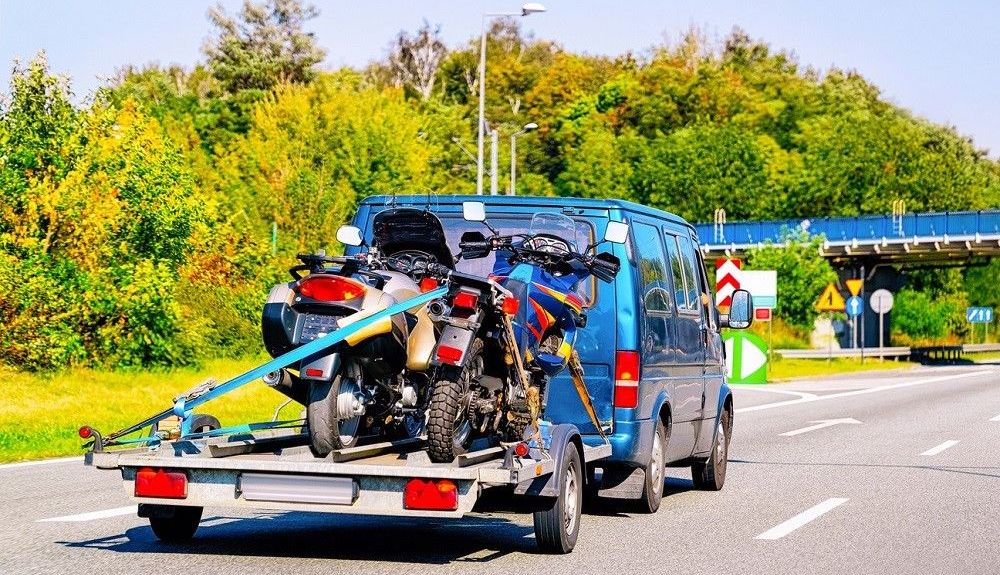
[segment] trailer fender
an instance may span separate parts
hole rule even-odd
[[[575,425],[569,424],[559,424],[551,427],[551,441],[548,453],[555,464],[553,468],[557,470],[562,468],[563,461],[569,449],[579,449],[582,444],[581,434]],[[560,473],[551,473],[519,483],[513,492],[517,495],[522,495],[547,498],[556,497],[561,493]],[[585,462],[582,450],[580,454],[581,462]]]

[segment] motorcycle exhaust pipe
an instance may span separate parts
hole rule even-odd
[[[309,384],[285,369],[280,369],[264,375],[262,379],[265,384],[295,401],[303,405],[308,405],[309,401]]]
[[[433,317],[440,317],[445,316],[448,312],[448,306],[439,300],[434,300],[428,304],[428,314]]]

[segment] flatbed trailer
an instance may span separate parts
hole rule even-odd
[[[169,541],[186,540],[194,535],[204,507],[256,510],[304,511],[406,517],[460,518],[473,510],[484,489],[506,486],[518,506],[534,513],[536,541],[543,551],[568,554],[576,543],[587,468],[611,455],[611,445],[585,446],[576,427],[565,423],[547,427],[547,449],[527,448],[527,444],[487,447],[461,455],[451,463],[431,463],[421,438],[379,443],[338,450],[323,458],[314,457],[308,446],[308,435],[294,428],[169,441],[118,450],[95,450],[86,455],[86,463],[99,469],[120,471],[125,492],[139,505],[139,516],[148,518],[158,538]]]

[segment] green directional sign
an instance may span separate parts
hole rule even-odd
[[[732,383],[766,383],[766,372],[768,353],[767,346],[763,339],[754,334],[742,331],[731,331],[723,335],[726,355],[726,369],[728,381]]]

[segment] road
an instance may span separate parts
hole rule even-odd
[[[404,521],[297,513],[229,515],[208,510],[195,542],[172,547],[156,542],[146,522],[133,515],[116,474],[83,467],[78,460],[23,466],[0,466],[0,573],[296,573],[510,573],[524,569],[547,574],[679,572],[688,573],[1000,573],[1000,365],[985,364],[869,373],[771,386],[740,387],[735,391],[736,413],[727,484],[721,493],[694,492],[687,469],[674,469],[667,481],[665,501],[656,515],[639,515],[609,500],[587,509],[576,549],[569,557],[536,555],[530,516],[485,512],[456,521]]]

